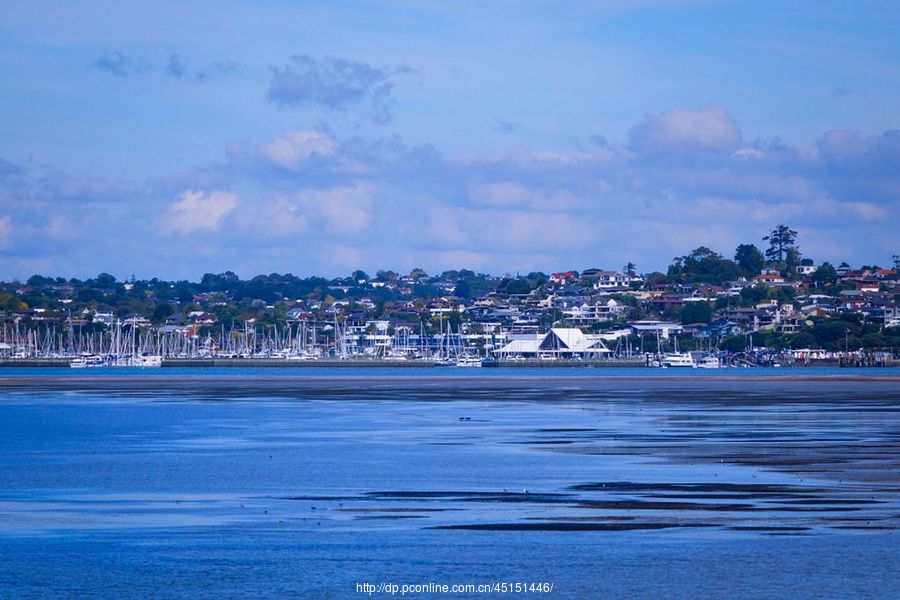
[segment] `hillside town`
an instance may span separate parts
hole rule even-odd
[[[418,268],[404,274],[387,270],[330,279],[273,273],[243,280],[231,272],[203,275],[199,282],[128,279],[121,281],[106,272],[86,280],[35,275],[26,280],[0,283],[0,359],[7,363],[37,359],[73,359],[73,366],[113,363],[154,367],[166,359],[413,360],[456,365],[540,361],[628,361],[665,366],[810,364],[820,361],[860,364],[892,362],[900,350],[900,258],[893,256],[890,266],[818,263],[800,255],[795,231],[781,224],[763,239],[768,245],[740,244],[731,259],[703,246],[675,259],[665,272],[639,273],[637,265],[496,276],[463,269],[430,274]]]

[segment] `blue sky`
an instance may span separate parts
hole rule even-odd
[[[16,3],[4,8],[0,40],[0,279],[35,274],[81,276],[107,271],[119,276],[197,278],[205,272],[345,274],[354,269],[467,268],[496,273],[620,266],[633,260],[641,271],[664,270],[672,258],[702,244],[730,256],[738,243],[757,242],[772,226],[785,222],[799,231],[801,252],[816,260],[887,264],[900,247],[896,233],[900,186],[900,6],[892,2],[731,2],[676,0],[585,2],[269,2],[251,2],[51,2]]]

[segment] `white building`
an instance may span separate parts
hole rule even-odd
[[[566,320],[573,324],[578,324],[587,325],[614,320],[624,315],[626,311],[626,306],[613,299],[609,299],[605,301],[599,301],[593,304],[586,303],[563,310],[563,314]]]
[[[533,358],[553,360],[558,359],[592,359],[603,358],[611,352],[604,344],[600,336],[584,334],[579,328],[553,328],[548,333],[516,337],[495,352],[498,358]]]
[[[591,272],[586,272],[582,274],[582,278],[593,280],[593,289],[604,289],[628,287],[633,282],[641,282],[641,278],[629,275],[616,271],[598,271],[591,270]]]
[[[659,334],[662,338],[668,338],[673,334],[679,334],[683,329],[682,325],[678,323],[648,320],[644,321],[636,321],[629,324],[636,335],[650,334],[655,335]]]

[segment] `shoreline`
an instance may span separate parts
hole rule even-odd
[[[72,376],[52,375],[22,376],[0,376],[0,389],[38,384],[170,384],[231,383],[240,382],[248,384],[309,382],[314,383],[442,383],[479,384],[486,387],[499,383],[530,383],[535,385],[561,383],[644,382],[687,382],[707,385],[719,382],[773,382],[796,383],[821,382],[900,382],[900,374],[873,374],[865,374],[743,375],[698,376],[684,375],[597,375],[579,376],[557,375],[520,376],[514,375],[483,376],[409,375],[269,375],[195,375],[191,376],[134,374],[115,376]]]
[[[198,368],[205,369],[228,368],[268,368],[289,369],[328,368],[354,368],[437,369],[449,368],[429,360],[392,361],[388,360],[318,360],[296,361],[280,359],[164,359],[160,368]],[[643,359],[612,359],[592,361],[555,360],[523,361],[501,361],[484,368],[498,369],[540,369],[557,368],[578,369],[597,368],[601,369],[618,368],[652,368]],[[783,364],[780,368],[785,369],[855,368],[876,369],[889,369],[900,368],[900,361],[895,361],[889,364],[855,365],[843,366],[836,360],[829,359],[810,363]],[[68,358],[62,359],[10,359],[0,360],[0,371],[5,368],[68,368],[72,360]]]

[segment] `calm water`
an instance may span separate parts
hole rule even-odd
[[[6,369],[0,373],[0,595],[7,597],[359,597],[356,584],[550,582],[553,597],[895,597],[900,583],[900,381],[889,370],[733,370],[681,373],[652,370],[488,370],[331,370]],[[510,597],[522,594],[481,594],[476,597]],[[796,376],[831,375],[824,381]],[[847,381],[847,375],[878,377]]]

